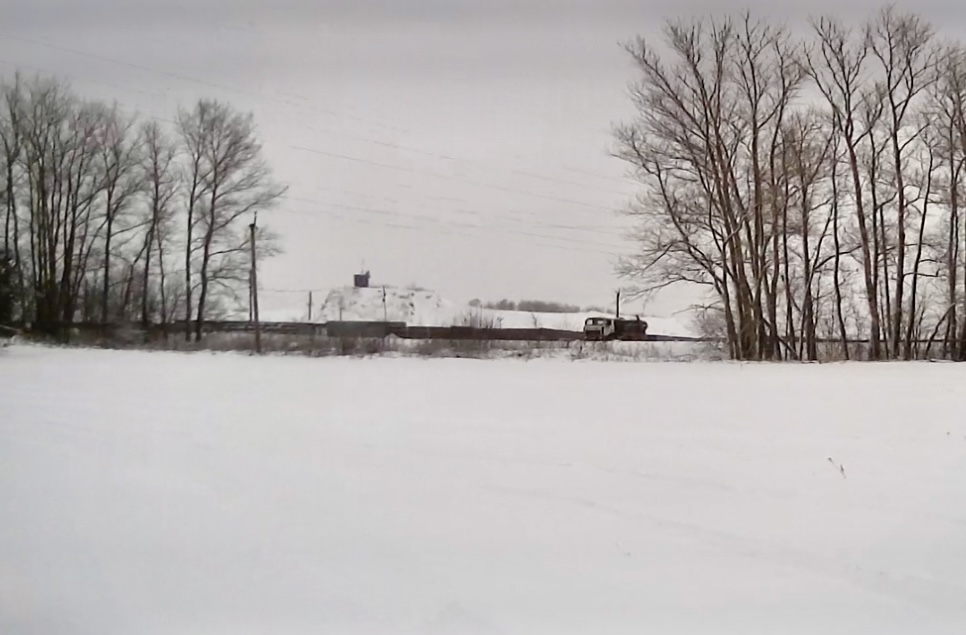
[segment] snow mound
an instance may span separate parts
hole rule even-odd
[[[417,289],[408,289],[391,287],[361,288],[349,287],[330,290],[315,318],[319,322],[338,321],[396,321],[414,325],[445,325],[451,323],[455,313],[453,305],[434,291]]]

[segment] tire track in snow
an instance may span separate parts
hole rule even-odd
[[[788,545],[740,535],[729,531],[714,529],[696,524],[637,511],[631,511],[582,497],[550,493],[505,486],[481,485],[476,489],[528,498],[575,505],[592,513],[601,513],[632,521],[644,521],[657,528],[672,532],[675,537],[685,537],[696,542],[748,558],[767,561],[813,572],[832,578],[846,580],[866,590],[907,604],[933,619],[937,611],[956,612],[959,619],[966,620],[966,586],[942,583],[909,573],[869,569],[860,565],[841,562],[818,554],[797,549]]]

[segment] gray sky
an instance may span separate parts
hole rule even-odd
[[[635,193],[635,185],[623,179],[624,165],[608,156],[610,124],[631,114],[624,90],[634,71],[618,43],[637,34],[653,34],[665,17],[751,6],[791,22],[813,12],[834,11],[842,2],[753,1],[739,4],[685,0],[209,0],[4,0],[0,33],[0,74],[9,75],[17,68],[64,76],[84,95],[117,99],[126,107],[160,119],[171,119],[177,107],[203,96],[219,97],[255,114],[277,178],[290,185],[290,198],[266,220],[282,234],[286,253],[263,266],[259,279],[267,290],[318,289],[347,284],[364,261],[376,283],[425,285],[452,299],[541,298],[581,303],[608,303],[618,283],[611,262],[630,245],[620,236],[624,221],[612,212]],[[958,2],[929,0],[909,4],[954,35],[963,31],[966,12]],[[302,295],[265,292],[263,302],[268,308],[301,304]],[[682,307],[680,298],[666,297],[649,312],[662,314]],[[881,3],[852,0],[848,12],[860,17]]]

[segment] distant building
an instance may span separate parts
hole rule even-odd
[[[354,275],[354,286],[357,288],[365,288],[369,287],[370,277],[370,272],[366,271],[365,273],[357,274]]]

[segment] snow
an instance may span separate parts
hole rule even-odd
[[[469,324],[483,324],[501,328],[545,328],[580,331],[587,317],[609,315],[597,312],[552,313],[486,309],[457,304],[444,298],[433,290],[385,287],[385,304],[383,303],[383,287],[355,288],[332,288],[313,311],[312,321],[319,323],[344,320],[363,321],[399,321],[415,326],[445,326]],[[692,337],[696,334],[682,318],[640,315],[648,324],[650,333],[672,336]],[[266,321],[307,321],[307,307],[275,309],[260,311],[260,318]],[[247,320],[247,311],[244,316],[235,316]]]
[[[442,321],[454,320],[456,308],[434,291],[388,287],[384,289],[380,287],[360,288],[350,287],[331,290],[320,307],[318,318],[320,322],[348,320],[375,321],[400,321],[415,325],[441,325]]]
[[[207,633],[685,633],[960,634],[966,624],[966,430],[961,397],[966,367],[941,363],[785,365],[311,358],[48,349],[13,344],[0,354],[0,630],[8,635],[41,633],[156,634]]]

